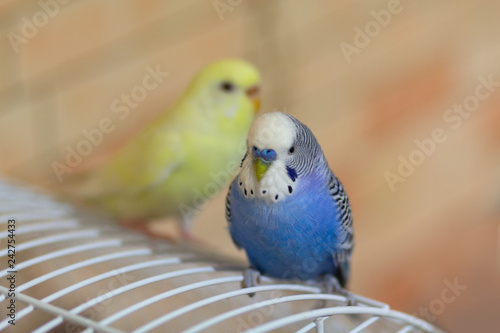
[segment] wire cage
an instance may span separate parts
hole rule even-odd
[[[0,185],[1,265],[0,303],[3,310],[7,309],[7,316],[0,317],[0,331],[25,332],[215,332],[267,332],[271,331],[300,332],[441,332],[436,327],[418,318],[390,309],[389,305],[356,295],[354,306],[346,306],[345,296],[322,293],[317,287],[264,278],[261,284],[256,287],[241,289],[243,264],[200,247],[170,244],[143,236],[121,227],[108,218],[53,198],[49,195],[30,188],[2,181]],[[8,311],[9,304],[14,304],[14,311]]]

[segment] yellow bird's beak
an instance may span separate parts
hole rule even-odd
[[[247,89],[246,92],[247,95],[251,100],[253,104],[254,108],[254,112],[256,113],[259,111],[260,107],[260,101],[259,86],[256,86],[256,85]]]
[[[260,182],[262,178],[263,178],[268,169],[270,165],[270,163],[264,161],[260,158],[258,158],[254,160],[254,169],[255,175],[258,181]]]

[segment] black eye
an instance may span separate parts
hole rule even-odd
[[[220,89],[226,92],[231,92],[235,90],[235,86],[230,82],[226,81],[220,84]]]
[[[289,153],[292,154],[294,153],[295,149],[295,147],[293,146],[289,149]]]

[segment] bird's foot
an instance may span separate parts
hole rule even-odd
[[[150,222],[147,220],[142,220],[126,220],[121,222],[123,226],[136,232],[138,232],[151,238],[165,240],[170,243],[174,244],[177,242],[176,238],[170,235],[157,233],[150,228]]]
[[[347,305],[350,306],[355,305],[356,301],[353,294],[341,286],[337,278],[330,274],[325,274],[319,282],[319,286],[322,290],[322,292],[329,294],[338,294],[345,297]]]
[[[202,239],[192,233],[191,230],[189,230],[181,228],[180,235],[181,241],[182,241],[189,244],[198,245],[202,245],[207,243]]]
[[[243,280],[241,283],[242,288],[247,288],[257,286],[261,281],[261,275],[259,271],[252,267],[248,267],[243,273]],[[249,297],[253,297],[256,293],[248,293]]]

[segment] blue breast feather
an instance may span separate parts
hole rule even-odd
[[[339,269],[334,257],[337,251],[338,242],[335,234],[339,226],[336,204],[330,195],[324,180],[316,179],[301,179],[301,184],[308,184],[301,186],[297,186],[294,194],[276,203],[269,203],[260,198],[245,198],[235,179],[231,188],[231,222],[229,226],[231,236],[237,245],[244,248],[251,264],[265,275],[285,279],[293,279],[310,280],[327,273],[337,275]]]

